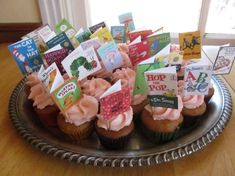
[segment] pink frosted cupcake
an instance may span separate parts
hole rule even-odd
[[[151,107],[149,104],[145,106],[144,110],[141,115],[141,120],[143,131],[143,132],[147,138],[151,141],[155,143],[163,143],[171,140],[175,138],[176,137],[181,125],[183,121],[183,116],[181,112],[183,108],[183,103],[180,96],[178,96],[178,109],[167,108],[159,107]]]
[[[128,44],[123,43],[119,43],[121,44],[118,44],[118,48],[122,57],[123,61],[123,63],[122,67],[125,68],[127,67],[132,68],[132,65],[130,59],[128,55],[129,53],[129,49],[127,45]]]
[[[59,129],[69,137],[70,139],[75,140],[80,140],[86,138],[93,132],[94,126],[94,120],[98,111],[98,102],[94,97],[83,94],[83,98],[79,99],[77,103],[68,109],[65,113],[65,114],[60,113],[57,118]]]
[[[125,112],[120,114],[108,121],[103,119],[102,115],[97,115],[98,118],[95,125],[96,131],[101,143],[105,148],[110,149],[121,149],[125,147],[129,140],[131,134],[134,129],[134,125],[132,121],[133,117],[133,112],[131,107]]]
[[[86,80],[85,82],[81,84],[82,92],[86,94],[94,97],[98,100],[101,95],[109,88],[111,87],[111,84],[105,80],[101,78],[93,78],[90,80]]]
[[[30,94],[28,98],[33,100],[33,103],[34,109],[40,120],[46,127],[55,127],[57,126],[57,122],[56,118],[59,112],[59,110],[52,100],[52,99],[46,90],[43,84],[44,83],[39,82],[30,89]]]

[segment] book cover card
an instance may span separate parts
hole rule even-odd
[[[112,43],[108,43],[101,46],[97,51],[107,71],[110,72],[116,68],[121,67],[119,66],[123,65],[123,60],[121,55],[115,42],[110,42]]]
[[[217,55],[215,62],[213,66],[213,74],[229,74],[232,68],[235,58],[235,47],[233,46],[222,46],[224,47],[220,47],[220,48]]]
[[[89,27],[89,29],[92,34],[96,32],[97,30],[101,28],[105,28],[106,26],[105,22],[101,22],[93,26]]]
[[[71,78],[65,82],[52,92],[51,95],[54,101],[61,111],[65,113],[66,111],[67,110],[72,106],[81,98],[82,94],[80,86],[79,86],[76,78]]]
[[[55,31],[58,33],[65,32],[69,39],[73,38],[73,37],[76,33],[76,31],[72,25],[65,19],[62,19],[55,27]]]
[[[90,35],[90,38],[94,38],[98,37],[101,43],[108,43],[113,41],[113,40],[112,36],[107,27],[103,27],[105,28],[101,28],[99,29],[94,33]]]
[[[22,40],[16,43],[9,45],[8,48],[12,56],[16,62],[22,73],[23,74],[30,73],[34,71],[37,71],[43,63],[43,62],[38,50],[34,41],[31,37],[30,39]]]
[[[77,39],[79,43],[85,42],[85,41],[90,39],[90,37],[91,33],[87,30],[82,29],[84,28],[80,28],[78,32],[75,34],[75,38]]]
[[[100,98],[100,113],[105,120],[110,120],[114,118],[118,115],[130,109],[131,100],[130,89],[128,88],[122,88],[121,85],[121,81],[119,80],[104,93]]]
[[[184,51],[184,59],[196,59],[201,58],[201,46],[200,31],[195,31],[197,32],[193,32],[179,33],[179,38],[180,50],[183,51]]]
[[[170,44],[170,33],[165,33],[161,34],[156,34],[158,35],[153,34],[147,37],[148,42],[149,44],[149,48],[151,56],[155,55],[157,53],[169,44]]]
[[[129,50],[129,54],[130,60],[133,66],[135,66],[142,61],[148,59],[150,56],[150,52],[149,48],[148,41],[141,41],[141,42],[134,44],[132,44],[128,45]]]
[[[62,46],[60,47],[67,48],[69,51],[70,54],[74,49],[74,48],[69,39],[65,33],[66,32],[63,32],[57,35],[53,38],[51,39],[46,43],[49,48],[53,48],[55,46],[59,44]]]
[[[124,43],[125,41],[125,30],[124,26],[111,26],[111,34],[113,38],[116,43]]]
[[[164,107],[169,108],[178,109],[178,100],[177,93],[178,95],[177,80],[176,67],[174,66],[172,67],[168,67],[154,70],[145,72],[145,79],[147,83],[148,87],[148,96],[149,102],[151,106],[160,107]]]
[[[135,31],[129,32],[128,34],[130,41],[132,41],[136,39],[137,37],[141,36],[141,39],[142,41],[147,39],[147,35],[148,36],[152,34],[152,30],[137,30]]]
[[[62,74],[66,73],[65,72],[65,71],[61,63],[65,57],[66,58],[68,56],[69,52],[67,48],[62,48],[62,47],[58,49],[53,51],[44,53],[44,57],[48,65],[50,65],[54,63],[55,62],[59,69]],[[59,44],[58,46],[60,46]]]
[[[85,41],[80,44],[81,48],[84,50],[89,49],[87,48],[93,47],[96,51],[102,44],[100,41],[98,37],[94,38],[93,38]]]
[[[50,93],[55,90],[58,86],[64,83],[64,80],[56,64],[55,63],[51,64],[47,69],[44,69],[43,64],[42,67],[38,73],[38,76],[39,78],[42,82],[48,91]]]
[[[94,49],[95,48],[91,48],[84,50],[83,50],[79,47],[78,47],[69,55],[62,61],[62,64],[64,68],[69,76],[70,77],[75,77],[79,80],[81,80],[94,73],[101,69],[101,66],[98,58]]]
[[[119,16],[119,20],[120,24],[124,24],[125,28],[126,35],[130,32],[135,30],[135,27],[133,17],[131,12],[129,12],[124,14],[123,14]]]
[[[184,79],[184,87],[183,94],[186,95],[207,95],[208,93],[209,86],[211,79],[212,72],[212,68],[211,64],[204,61],[200,61],[200,62],[192,64],[186,66],[185,70]]]
[[[38,30],[38,33],[42,39],[45,43],[48,42],[48,41],[56,36],[56,33],[53,31],[51,29],[49,26],[50,25],[46,25],[42,27]]]

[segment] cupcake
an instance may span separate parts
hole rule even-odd
[[[178,80],[183,80],[184,79],[184,75],[185,67],[190,64],[190,61],[186,60],[183,60],[182,64],[181,65],[180,69],[177,73],[177,76]]]
[[[64,133],[71,139],[76,141],[87,138],[93,131],[94,127],[94,120],[98,111],[98,101],[94,97],[87,95],[83,94],[82,98],[80,98],[76,104],[71,107],[64,113],[60,113],[57,118],[58,126],[60,130]]]
[[[112,82],[115,82],[120,79],[123,87],[129,87],[131,91],[131,96],[133,93],[134,87],[136,75],[135,71],[129,68],[123,68],[121,69],[117,69],[112,75]],[[133,110],[134,116],[140,115],[138,114],[143,110],[144,106],[148,103],[147,99],[147,95],[142,94],[138,94],[133,96],[132,95],[131,101],[131,105]]]
[[[127,67],[132,68],[132,65],[130,59],[128,55],[129,51],[129,49],[127,45],[128,44],[123,43],[119,43],[121,44],[118,44],[118,48],[122,57],[123,61],[123,63],[122,67],[125,68]]]
[[[98,100],[101,95],[109,88],[111,87],[111,84],[107,81],[101,78],[92,78],[91,80],[87,80],[83,83],[81,84],[82,92],[86,94],[94,97]]]
[[[105,148],[110,149],[121,149],[125,147],[128,142],[132,132],[133,132],[134,128],[134,123],[132,122],[133,116],[133,112],[131,106],[127,111],[120,114],[110,120],[105,120],[101,115],[97,115],[98,118],[95,124],[96,133],[100,141],[100,142]]]
[[[173,139],[176,137],[181,125],[183,121],[183,116],[181,112],[183,108],[183,104],[180,96],[178,96],[178,109],[167,108],[161,107],[153,107],[148,104],[149,105],[146,105],[141,115],[141,122],[144,135],[152,142],[155,143],[164,143]]]
[[[46,90],[42,82],[39,82],[30,89],[30,94],[28,98],[33,100],[33,106],[36,113],[38,117],[44,126],[49,127],[56,127],[57,125],[57,121],[56,119],[59,112],[59,110],[52,100],[52,99]]]
[[[183,83],[185,83],[181,80],[179,81],[178,82],[178,93],[182,98],[183,104],[183,108],[182,113],[184,117],[184,120],[183,127],[188,127],[192,126],[196,123],[200,116],[204,114],[206,110],[206,105],[204,101],[204,96],[202,95],[194,95],[184,96],[183,93]]]
[[[24,91],[25,91],[27,97],[29,96],[31,87],[32,87],[37,84],[41,82],[40,81],[38,77],[36,72],[34,72],[32,73],[26,77],[26,82],[24,87]]]
[[[210,83],[209,86],[208,94],[206,96],[205,94],[204,100],[207,105],[214,94],[214,90],[215,91],[212,83]]]

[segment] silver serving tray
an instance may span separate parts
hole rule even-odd
[[[100,144],[98,139],[95,133],[89,138],[78,143],[73,143],[58,135],[53,134],[41,125],[41,124],[38,120],[30,102],[26,98],[23,88],[24,87],[25,79],[21,80],[12,93],[9,104],[9,113],[14,126],[23,138],[35,147],[42,151],[59,158],[79,163],[88,164],[96,166],[121,167],[127,167],[151,165],[167,162],[189,155],[205,147],[220,134],[231,117],[232,109],[232,101],[230,93],[224,83],[217,77],[213,77],[212,82],[214,84],[215,92],[207,108],[207,112],[200,119],[195,126],[181,130],[181,135],[173,141],[160,145],[153,144],[143,137],[140,131],[136,128],[128,145],[122,150],[113,151],[104,149]]]

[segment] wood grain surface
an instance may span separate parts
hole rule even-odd
[[[198,175],[207,176],[235,176],[235,131],[234,133],[235,125],[235,114],[234,109],[235,105],[233,105],[233,116],[221,135],[205,148],[193,154],[182,159],[154,166],[146,167],[124,168],[101,168],[72,163],[54,157],[41,152],[30,145],[18,134],[11,123],[8,113],[8,102],[11,94],[15,86],[23,78],[16,64],[9,54],[7,47],[8,44],[0,44],[0,114],[0,175],[3,176],[8,175],[12,176],[17,175],[23,176],[24,175],[32,175],[36,176],[41,175],[45,176],[46,175],[66,176],[73,175],[113,175],[120,175],[135,176],[142,175],[146,176],[150,175],[167,176],[200,176]],[[233,101],[235,100],[234,91],[228,86],[232,95]],[[230,77],[235,76],[234,72]]]

